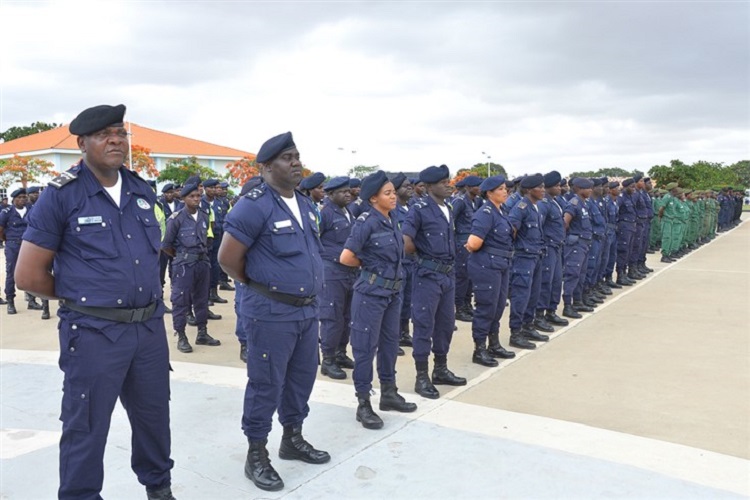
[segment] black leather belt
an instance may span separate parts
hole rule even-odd
[[[578,236],[581,240],[590,241],[593,239],[591,237],[588,237],[588,238],[578,234],[575,234],[575,236]]]
[[[495,248],[487,247],[485,247],[485,251],[489,254],[508,258],[512,258],[514,254],[514,252]]]
[[[382,277],[374,273],[365,270],[361,270],[360,276],[371,285],[375,285],[389,290],[393,290],[397,291],[401,289],[402,284],[402,280],[398,279],[394,280],[390,280]]]
[[[420,257],[417,259],[418,265],[419,265],[428,269],[439,272],[445,274],[450,274],[453,269],[453,265],[447,264],[443,264],[430,259]]]
[[[257,282],[255,282],[247,278],[247,286],[251,288],[258,293],[266,297],[279,302],[298,307],[306,306],[312,304],[315,300],[317,296],[302,297],[284,293],[272,291],[265,286]]]
[[[153,315],[159,302],[155,301],[143,308],[128,309],[82,306],[70,301],[64,300],[61,302],[67,308],[80,313],[98,318],[123,323],[136,323],[148,321]]]
[[[209,259],[207,255],[205,254],[181,253],[177,253],[175,258],[186,263],[190,263],[202,260],[208,261]]]
[[[601,235],[593,234],[593,240],[600,241],[602,241],[604,239],[604,235]]]

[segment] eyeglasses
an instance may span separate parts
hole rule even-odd
[[[128,136],[128,132],[124,129],[121,128],[117,129],[105,129],[89,135],[99,141],[104,141],[108,139],[112,136],[122,139],[126,139]]]

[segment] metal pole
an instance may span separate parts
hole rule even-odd
[[[133,169],[132,162],[132,139],[131,124],[132,123],[128,122],[128,133],[129,153],[129,169],[131,170]]]

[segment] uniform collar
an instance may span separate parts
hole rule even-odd
[[[103,186],[82,159],[80,165],[80,169],[77,175],[83,182],[85,191],[90,198],[99,192],[106,192]],[[145,182],[141,183],[133,182],[129,172],[124,166],[121,166],[119,171],[122,182],[122,188],[127,195],[138,195],[145,196],[147,193],[146,189],[151,189]]]

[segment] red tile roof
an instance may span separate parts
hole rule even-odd
[[[134,144],[148,148],[152,155],[166,154],[173,155],[205,157],[239,157],[248,156],[254,160],[255,154],[248,152],[218,145],[152,129],[131,123],[131,130]],[[70,134],[68,125],[24,137],[0,144],[0,155],[22,154],[51,149],[78,151],[77,140],[76,136]]]

